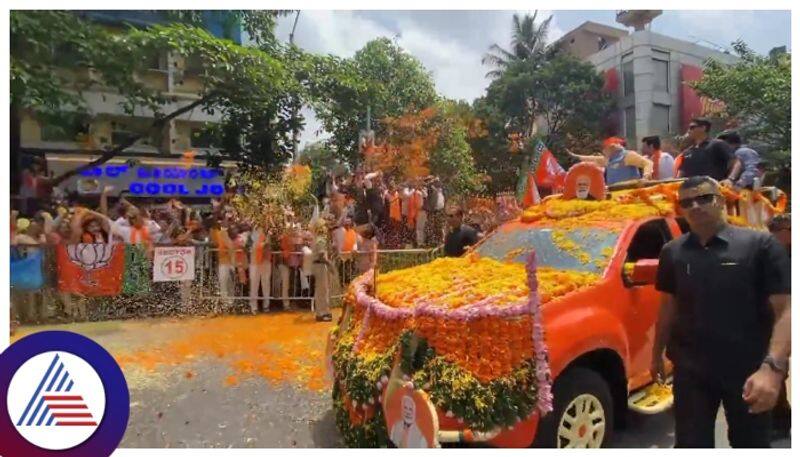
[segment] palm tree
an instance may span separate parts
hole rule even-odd
[[[494,79],[499,77],[514,62],[532,59],[538,59],[546,57],[548,51],[546,42],[552,15],[540,23],[536,25],[537,11],[532,16],[525,14],[522,18],[517,14],[513,15],[511,50],[507,50],[496,44],[492,45],[482,59],[482,64],[487,64],[496,68],[488,72],[486,76]]]

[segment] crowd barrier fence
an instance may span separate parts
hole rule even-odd
[[[154,259],[143,251],[126,244],[123,270],[118,273],[122,282],[121,293],[110,296],[91,296],[91,289],[88,294],[66,292],[59,285],[59,273],[57,245],[11,246],[11,280],[12,314],[22,322],[37,322],[72,319],[66,311],[86,307],[85,319],[98,320],[185,315],[236,314],[249,312],[253,303],[259,311],[287,308],[315,309],[314,296],[315,283],[310,252],[270,252],[266,263],[255,267],[250,265],[249,252],[243,249],[227,250],[232,263],[220,265],[219,249],[208,244],[194,245],[194,279],[190,281],[157,282],[153,280]],[[364,262],[372,255],[367,252],[354,252],[346,255],[334,255],[332,261],[335,266],[332,306],[340,304],[350,282],[367,268]],[[426,263],[442,255],[440,247],[428,249],[377,250],[376,270],[382,273]],[[252,291],[250,285],[257,282],[260,286]],[[228,278],[221,282],[219,277]]]

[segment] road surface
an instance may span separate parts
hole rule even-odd
[[[131,394],[131,410],[128,429],[120,447],[141,448],[181,448],[338,447],[342,445],[335,426],[328,387],[322,382],[321,359],[329,323],[317,323],[306,313],[297,312],[247,317],[225,317],[201,319],[159,319],[117,322],[87,323],[21,328],[15,338],[37,331],[55,329],[72,331],[86,335],[101,344],[119,360],[127,377]],[[667,413],[651,416],[634,415],[625,430],[617,431],[611,446],[629,448],[671,447],[674,439],[671,414]],[[727,447],[724,416],[718,418],[717,447]],[[789,440],[773,443],[777,447],[789,447]]]

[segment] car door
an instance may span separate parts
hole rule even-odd
[[[628,369],[629,387],[633,389],[650,382],[649,370],[655,334],[655,324],[660,306],[660,294],[656,291],[653,281],[633,282],[630,275],[626,273],[637,261],[646,260],[656,264],[662,248],[673,236],[673,224],[661,217],[644,221],[638,226],[628,246],[625,261],[629,268],[624,268],[620,278],[626,299],[626,326],[629,344],[629,365]]]

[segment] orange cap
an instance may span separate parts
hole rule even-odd
[[[624,144],[624,140],[622,138],[616,137],[609,137],[603,141],[603,146],[604,148],[608,147],[612,145],[620,145]]]

